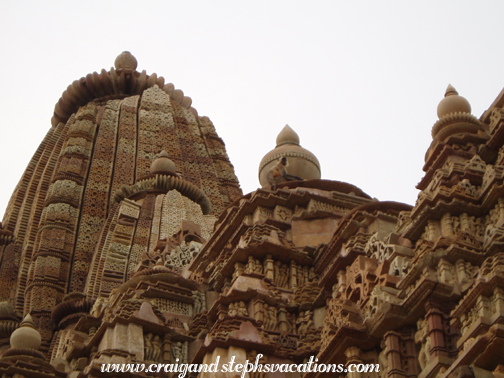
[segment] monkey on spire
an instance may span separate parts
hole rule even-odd
[[[298,180],[306,180],[321,179],[320,165],[315,155],[309,151],[300,146],[300,139],[298,135],[290,126],[286,125],[278,135],[276,142],[276,147],[265,155],[261,161],[259,167],[259,180],[262,187],[265,188],[271,187],[276,189],[277,185],[282,182]],[[286,171],[287,164],[289,164],[288,173]]]
[[[276,190],[278,184],[283,182],[290,181],[301,181],[302,178],[287,173],[286,167],[288,166],[287,157],[282,157],[275,166],[270,169],[267,174],[267,180],[270,185],[272,190]]]

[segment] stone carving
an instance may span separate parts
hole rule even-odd
[[[308,310],[303,313],[300,313],[298,317],[296,322],[297,326],[297,334],[300,335],[305,335],[308,331],[313,325],[312,312]]]
[[[280,336],[273,338],[276,344],[280,347],[291,349],[293,349],[297,348],[298,344],[295,338],[292,337],[286,334],[281,334]]]
[[[177,342],[176,342],[171,346],[172,350],[172,355],[173,359],[172,362],[177,363],[187,363],[187,342],[183,343],[179,341]]]
[[[257,371],[253,372],[249,372],[249,378],[267,378],[267,373],[263,371]],[[247,359],[250,361],[254,363],[257,359],[257,355],[258,353],[254,350],[247,355]],[[258,361],[258,365],[259,364],[263,365],[267,363],[267,357],[263,355]]]
[[[181,302],[163,298],[155,298],[153,301],[156,306],[162,311],[179,314],[186,315],[191,315],[191,305],[187,303]]]
[[[154,358],[155,352],[155,351],[153,343],[153,333],[149,333],[144,336],[144,359],[147,361],[158,361]]]
[[[183,267],[189,263],[194,255],[198,253],[201,248],[201,243],[191,241],[188,246],[183,240],[182,243],[178,246],[173,247],[168,253],[165,259],[164,265],[167,267]]]
[[[248,317],[248,313],[247,308],[244,302],[243,301],[239,301],[241,302],[238,302],[238,306],[236,310],[238,316]]]
[[[421,369],[424,369],[425,367],[430,361],[431,341],[429,333],[429,328],[428,323],[426,319],[420,319],[417,323],[417,331],[415,335],[415,342],[420,345],[420,351],[418,357],[418,359]]]
[[[228,309],[228,315],[231,316],[239,316],[248,317],[248,311],[244,301],[240,301],[238,302],[234,302],[229,304]]]
[[[388,370],[389,368],[389,364],[387,356],[387,352],[388,352],[385,341],[386,340],[382,340],[380,346],[382,350],[379,354],[378,358],[378,362],[380,366],[380,370],[379,375],[380,378],[384,378],[387,377]]]
[[[203,312],[207,310],[206,303],[206,299],[205,292],[197,291],[193,291],[194,304],[193,311],[193,315]]]
[[[299,150],[298,141],[291,131],[280,139],[279,146],[261,162],[261,188],[243,197],[224,145],[209,118],[197,115],[188,97],[156,75],[136,71],[136,61],[125,52],[114,69],[89,75],[71,84],[56,107],[53,125],[26,169],[12,197],[0,228],[0,333],[5,340],[17,331],[20,314],[30,314],[41,337],[40,351],[1,347],[0,376],[98,376],[97,367],[107,363],[188,362],[190,345],[192,364],[207,363],[218,355],[229,361],[232,356],[255,361],[256,352],[247,353],[253,345],[268,355],[259,361],[299,362],[316,355],[320,362],[379,363],[382,371],[363,374],[373,378],[391,376],[402,377],[456,375],[476,366],[479,375],[502,375],[502,362],[495,357],[495,346],[502,342],[499,325],[504,317],[504,196],[504,121],[501,97],[479,120],[471,115],[467,102],[450,86],[432,131],[433,139],[425,158],[425,175],[417,186],[421,191],[415,206],[374,200],[352,184],[320,179],[320,167],[315,157]],[[302,182],[285,184],[287,157],[296,170],[306,163],[316,175]],[[268,170],[273,191],[263,182]],[[171,160],[170,170],[160,163],[160,158]],[[469,365],[459,371],[452,361]],[[256,372],[250,378],[264,377],[266,373]]]
[[[265,303],[263,306],[263,328],[269,330],[273,331],[277,330],[278,326],[278,310],[273,306],[269,306]]]
[[[261,263],[259,259],[254,259],[254,257],[249,255],[248,260],[248,261],[245,268],[244,273],[250,274],[253,273],[262,274],[263,272],[263,268]]]
[[[234,279],[240,276],[244,273],[246,268],[245,267],[243,264],[239,263],[235,263],[234,267],[233,278]]]
[[[286,264],[282,264],[279,268],[279,277],[277,282],[278,282],[277,286],[283,288],[287,288],[288,286],[288,268]]]

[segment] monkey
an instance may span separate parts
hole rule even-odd
[[[303,180],[296,176],[288,174],[286,168],[288,164],[286,157],[282,157],[275,166],[270,169],[267,174],[267,180],[270,185],[272,190],[276,190],[279,183],[286,181],[290,181]]]

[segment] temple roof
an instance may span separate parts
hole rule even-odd
[[[191,108],[192,101],[190,97],[185,96],[181,90],[175,88],[173,84],[169,83],[165,84],[165,79],[155,73],[148,75],[145,70],[141,72],[136,71],[137,61],[135,57],[129,52],[125,51],[118,56],[115,61],[115,68],[111,67],[109,71],[102,69],[100,73],[94,72],[87,75],[69,85],[56,104],[51,122],[52,126],[56,126],[59,122],[65,123],[71,115],[77,111],[79,107],[88,103],[89,101],[100,98],[120,98],[132,95],[141,94],[144,90],[156,85],[169,95],[171,99],[176,101],[184,107],[192,110],[196,113],[195,109]]]

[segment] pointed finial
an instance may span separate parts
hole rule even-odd
[[[30,314],[27,314],[23,320],[20,324],[20,327],[15,330],[11,335],[10,340],[11,348],[16,348],[31,349],[38,350],[41,344],[41,337],[40,333],[36,329],[33,320]]]
[[[458,93],[454,87],[450,84],[449,84],[447,88],[445,93],[445,97],[452,95],[458,95]]]
[[[35,326],[32,318],[30,314],[27,314],[23,320],[20,324],[21,327],[29,327],[35,329]]]
[[[276,141],[277,147],[284,144],[293,144],[298,145],[300,144],[300,140],[298,134],[287,124],[278,135]]]

